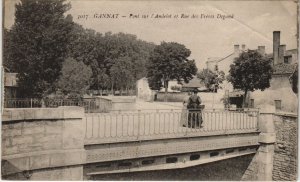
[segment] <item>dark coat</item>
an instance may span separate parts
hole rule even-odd
[[[202,102],[200,97],[196,95],[193,95],[189,97],[187,107],[189,109],[200,109],[200,106],[201,102]]]

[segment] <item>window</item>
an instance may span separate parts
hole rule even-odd
[[[275,100],[275,106],[276,110],[281,110],[281,100]]]
[[[215,71],[218,71],[218,65],[215,65]]]
[[[292,59],[292,57],[290,56],[285,56],[284,59],[284,63],[289,64],[291,63]]]

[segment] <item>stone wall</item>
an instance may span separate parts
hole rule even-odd
[[[298,98],[296,94],[292,92],[292,87],[289,81],[289,77],[285,75],[281,76],[279,76],[273,75],[273,76],[270,83],[270,88],[267,89],[263,91],[257,90],[253,92],[252,91],[249,98],[254,99],[254,107],[259,108],[261,108],[263,104],[264,105],[270,105],[275,106],[275,100],[281,100],[281,111],[297,113],[298,109]]]
[[[275,134],[275,130],[273,118],[273,113],[275,109],[275,108],[271,107],[273,108],[265,108],[261,110],[258,126],[260,131],[258,142],[259,141],[260,145],[257,152],[251,162],[244,174],[242,178],[242,180],[249,181],[270,181],[272,180],[272,176],[274,156],[274,144],[276,140]]]
[[[26,178],[33,180],[45,180],[46,178],[49,180],[59,179],[64,180],[79,180],[83,177],[78,177],[78,171],[82,170],[82,166],[80,166],[85,159],[84,146],[84,124],[82,118],[84,116],[84,112],[83,108],[75,107],[61,107],[59,108],[39,108],[17,109],[5,109],[2,118],[2,177],[5,179],[20,179],[20,174],[23,175],[29,173]]]
[[[297,150],[298,143],[297,139],[298,131],[297,124],[298,126],[298,120],[297,116],[285,115],[287,116],[281,115],[274,115],[274,122],[276,130],[276,139],[274,159],[273,174],[273,181],[293,181],[297,179],[297,155],[298,151]]]

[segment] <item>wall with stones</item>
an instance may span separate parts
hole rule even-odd
[[[39,108],[17,109],[5,109],[2,118],[2,177],[5,179],[21,179],[21,176],[28,176],[26,178],[33,180],[53,180],[57,179],[66,180],[79,180],[82,178],[77,175],[78,171],[82,171],[82,166],[80,166],[84,160],[84,129],[83,131],[84,124],[82,118],[84,116],[84,112],[83,108],[75,107],[63,107],[61,108]]]
[[[298,142],[297,138],[298,132],[297,124],[298,126],[298,118],[295,116],[274,115],[274,122],[276,130],[276,139],[274,159],[273,172],[273,181],[293,181],[297,179],[297,155],[298,151],[297,150]]]

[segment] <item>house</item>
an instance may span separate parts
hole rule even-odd
[[[293,92],[291,83],[290,82],[290,78],[296,69],[298,65],[298,53],[296,49],[286,50],[286,45],[280,45],[280,31],[273,31],[273,53],[268,55],[273,61],[273,73],[269,88],[263,91],[255,91],[250,94],[249,98],[254,107],[260,107],[263,105],[270,105],[275,106],[275,109],[279,112],[290,112],[297,113],[298,109],[298,99],[297,95]]]
[[[9,73],[5,72],[4,75],[4,98],[7,99],[17,98],[17,92],[18,88],[17,83],[17,73]]]
[[[297,49],[286,50],[286,45],[280,45],[280,31],[273,31],[273,53],[267,55],[265,51],[265,46],[258,46],[258,52],[263,55],[273,60],[273,70],[274,70],[270,84],[270,88],[266,89],[263,91],[258,90],[253,92],[248,93],[246,100],[249,107],[261,107],[266,104],[275,106],[278,111],[297,112],[298,99],[296,94],[292,90],[290,82],[290,77],[295,70],[297,66],[298,62],[298,53]],[[207,68],[213,71],[220,70],[224,71],[225,75],[229,75],[230,66],[234,61],[240,54],[241,52],[245,50],[245,45],[242,45],[240,50],[239,45],[234,45],[234,51],[226,56],[222,58],[209,58],[207,62]],[[234,104],[238,107],[242,107],[243,95],[241,90],[234,90],[232,85],[225,80],[221,86],[223,88],[217,91],[223,92],[224,96],[229,97],[230,104]]]
[[[209,89],[206,88],[204,83],[201,83],[201,80],[199,79],[195,76],[194,78],[187,83],[183,83],[181,91],[184,92],[191,92],[197,89],[200,92],[205,92],[209,90]]]

